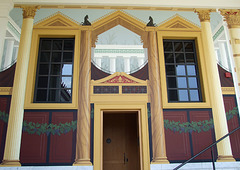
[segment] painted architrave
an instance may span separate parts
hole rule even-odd
[[[27,87],[26,95],[25,100],[25,109],[47,109],[45,108],[52,109],[77,109],[78,97],[77,89],[78,85],[79,69],[78,65],[79,65],[80,46],[81,30],[82,27],[69,18],[58,12],[49,18],[43,20],[35,25],[34,24],[33,32],[31,48],[29,66],[28,72]],[[35,82],[37,66],[38,56],[39,42],[40,38],[75,38],[74,56],[73,85],[72,83],[73,88],[72,95],[72,103],[33,103],[34,92],[35,86]]]
[[[146,37],[146,33],[145,30],[146,26],[145,24],[129,14],[120,10],[118,10],[103,17],[96,21],[97,22],[92,23],[93,30],[92,35],[92,45],[94,48],[97,37],[97,36],[106,31],[118,25],[120,25],[133,32],[141,36],[142,40],[144,41]]]
[[[159,65],[160,63],[160,74],[161,82],[162,96],[163,108],[165,109],[170,108],[168,109],[175,108],[210,108],[209,90],[208,83],[206,76],[207,75],[205,67],[206,67],[205,60],[203,56],[203,48],[201,34],[201,29],[197,26],[191,23],[185,19],[179,16],[175,16],[175,17],[157,27],[158,39]],[[169,103],[168,100],[166,79],[165,62],[163,44],[163,39],[170,39],[191,40],[195,40],[197,57],[198,61],[198,65],[200,77],[201,86],[201,90],[203,98],[203,102],[192,102],[184,103],[186,102],[173,103]],[[176,26],[173,24],[177,24]]]
[[[147,102],[135,102],[131,101],[111,102],[106,103],[105,101],[97,102],[95,102],[94,107],[94,160],[93,165],[94,163],[94,168],[97,169],[102,170],[103,160],[103,117],[104,111],[123,112],[138,112],[139,135],[140,154],[141,170],[150,170],[149,143],[148,123],[147,108]]]

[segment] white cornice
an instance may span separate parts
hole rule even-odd
[[[187,8],[232,8],[237,9],[235,8],[240,8],[240,0],[175,0],[165,1],[147,0],[149,1],[143,0],[131,0],[133,1],[125,0],[118,1],[114,0],[87,0],[89,1],[83,0],[60,0],[62,1],[56,0],[37,0],[39,1],[33,0],[14,0],[12,1],[16,4],[14,5],[25,4],[29,4],[50,5],[59,5],[57,6],[66,5],[75,5],[80,6],[78,5],[85,6],[91,5],[98,6],[128,6],[151,7],[166,7]]]

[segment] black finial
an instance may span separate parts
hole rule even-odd
[[[155,24],[153,23],[153,19],[150,15],[149,17],[149,23],[148,21],[147,26],[150,26],[155,27]]]
[[[84,18],[84,21],[82,25],[91,25],[91,24],[88,20],[88,16],[87,14]]]

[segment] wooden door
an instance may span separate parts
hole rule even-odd
[[[139,170],[140,164],[139,146],[138,135],[138,121],[136,113],[104,113],[103,124],[103,170]]]

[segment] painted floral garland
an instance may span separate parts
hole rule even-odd
[[[56,134],[60,136],[61,134],[65,134],[71,131],[75,131],[77,127],[77,121],[73,121],[64,123],[55,124],[49,123],[51,124],[43,123],[43,124],[24,121],[23,124],[23,132],[25,132],[29,134],[35,134],[39,135],[43,134],[50,135],[48,134],[56,135]],[[176,122],[174,121],[164,120],[164,127],[174,132],[184,133],[195,132],[199,133],[203,131],[205,132],[208,131],[214,127],[213,123],[213,119],[209,119],[211,120],[207,120],[195,122],[187,122],[181,123],[180,121]],[[231,119],[238,114],[238,110],[236,106],[233,109],[226,113],[227,120]],[[0,120],[1,120],[6,123],[8,122],[8,114],[0,111]]]

